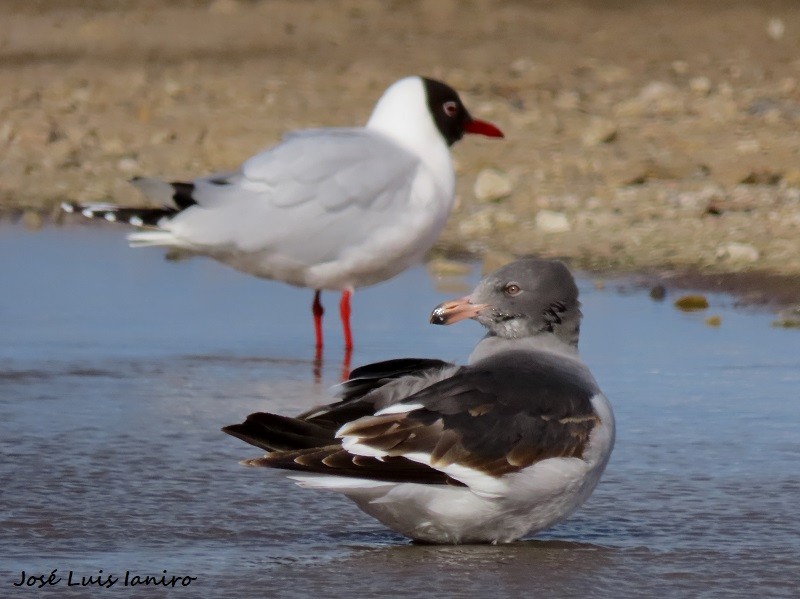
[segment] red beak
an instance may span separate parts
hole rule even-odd
[[[488,122],[475,119],[473,119],[467,122],[464,129],[466,133],[474,134],[478,134],[490,137],[504,138],[504,135],[501,130],[494,125]]]

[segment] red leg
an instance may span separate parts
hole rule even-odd
[[[342,363],[341,380],[345,381],[349,379],[352,353],[352,349],[345,348]]]
[[[315,290],[314,301],[312,305],[312,313],[314,318],[315,340],[317,349],[321,349],[323,345],[322,324],[322,317],[324,313],[323,307],[320,301],[320,290]]]
[[[351,315],[350,298],[352,293],[350,289],[345,289],[342,293],[339,307],[342,324],[346,350],[351,350],[353,346],[351,329],[350,326],[350,313]]]

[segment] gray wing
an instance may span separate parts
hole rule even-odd
[[[263,202],[277,208],[289,208],[312,202],[326,211],[338,211],[354,205],[380,210],[392,201],[392,190],[406,188],[405,182],[412,178],[419,161],[413,155],[379,134],[360,128],[328,128],[296,132],[286,135],[279,144],[248,159],[237,172],[194,180],[194,200],[202,206],[218,206],[220,202],[233,196],[246,198],[251,202]]]
[[[247,252],[267,250],[299,264],[314,264],[338,259],[342,253],[367,242],[388,228],[406,222],[419,162],[414,156],[380,135],[361,129],[323,129],[289,136],[277,146],[248,160],[236,174],[194,180],[192,198],[196,204],[179,213],[170,222],[169,228],[175,236],[195,246],[220,247]]]

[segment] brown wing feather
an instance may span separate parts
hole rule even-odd
[[[517,356],[506,356],[488,363],[466,368],[448,379],[433,385],[407,399],[407,403],[422,406],[405,413],[395,413],[363,418],[344,427],[339,434],[357,439],[358,443],[383,451],[395,457],[411,453],[428,454],[431,467],[440,468],[456,464],[479,470],[496,477],[522,469],[544,459],[559,457],[582,458],[592,431],[599,422],[590,399],[599,392],[593,380],[581,371],[570,372],[555,358],[546,356],[527,364]]]

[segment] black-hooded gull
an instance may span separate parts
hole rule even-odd
[[[313,312],[317,348],[322,346],[320,290],[341,290],[340,312],[346,348],[352,348],[350,325],[350,295],[354,289],[389,279],[419,261],[435,242],[453,206],[455,178],[449,148],[467,132],[502,138],[502,132],[492,124],[471,117],[456,92],[442,82],[416,76],[401,79],[387,89],[377,103],[365,128],[322,128],[290,133],[277,145],[248,159],[237,171],[199,178],[187,183],[138,178],[131,182],[160,208],[122,208],[108,204],[63,203],[63,210],[88,217],[125,222],[143,230],[128,236],[132,246],[164,246],[211,257],[248,274],[315,289]]]
[[[246,461],[248,465],[286,469],[302,486],[344,493],[364,511],[392,529],[416,540],[438,543],[507,542],[544,529],[566,518],[588,498],[600,479],[614,445],[615,428],[612,408],[577,352],[580,318],[577,286],[567,268],[559,261],[524,259],[505,266],[485,277],[470,296],[437,306],[430,320],[443,325],[471,317],[488,329],[464,367],[429,359],[392,360],[357,368],[341,386],[342,400],[293,418],[265,413],[251,414],[245,422],[222,430],[269,452],[263,457]]]

